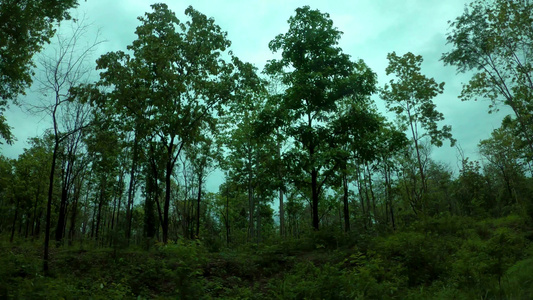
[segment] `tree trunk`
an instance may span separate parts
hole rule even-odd
[[[248,214],[249,212],[248,221],[248,241],[253,241],[254,235],[254,211],[255,207],[254,205],[253,190],[252,181],[253,177],[252,162],[252,154],[251,145],[247,150],[247,164],[248,180],[247,184],[248,196]]]
[[[12,225],[12,229],[10,238],[10,242],[13,242],[15,231],[16,226],[16,222],[18,218],[19,206],[20,202],[20,198],[18,197],[15,198],[17,199],[16,204],[15,213]]]
[[[98,205],[95,204],[100,203],[99,202],[99,194],[96,199],[94,208],[93,210],[91,222],[91,236],[90,234],[91,240],[94,236],[95,230],[95,226],[97,214]]]
[[[158,180],[155,178],[150,176],[149,172],[146,181],[146,197],[144,205],[145,214],[144,219],[144,226],[145,236],[148,238],[147,243],[147,249],[150,245],[150,241],[155,237],[156,229],[155,211],[154,202],[154,198],[157,192],[154,186],[154,180]]]
[[[36,195],[35,193],[34,209],[32,221],[32,228],[31,233],[32,237],[35,237],[36,235],[36,231],[37,215],[37,209],[38,205],[39,197],[41,193],[41,185],[39,184],[37,188]]]
[[[128,190],[128,197],[126,211],[126,237],[129,242],[131,235],[132,212],[134,196],[135,196],[135,178],[137,166],[139,137],[138,129],[136,128],[134,135],[134,139],[132,159],[131,167],[130,172],[130,180]]]
[[[257,243],[260,243],[262,238],[261,235],[261,211],[262,207],[259,203],[257,206],[257,233],[256,235],[257,239]]]
[[[103,204],[105,196],[106,183],[104,178],[103,186],[101,188],[100,195],[98,203],[97,217],[96,221],[95,238],[97,241],[99,237],[99,231],[101,219],[101,211]]]
[[[284,203],[284,199],[283,188],[281,185],[279,188],[279,206],[280,226],[280,236],[283,237],[285,236],[285,220]],[[278,179],[280,180],[280,184],[283,185],[282,182],[281,165],[279,165],[278,170]],[[278,160],[281,161],[281,144],[282,143],[278,142]],[[279,135],[279,130],[278,133]]]
[[[226,190],[226,216],[225,220],[226,230],[226,245],[229,246],[230,242],[230,233],[229,214],[229,192],[227,187]]]
[[[169,218],[169,212],[171,189],[171,174],[172,172],[171,157],[170,154],[166,165],[165,184],[166,182],[165,199],[163,210],[163,222],[162,226],[163,236],[163,244],[167,244],[168,240]]]
[[[61,195],[61,199],[59,212],[58,221],[56,228],[55,237],[56,245],[58,248],[61,244],[61,241],[63,237],[63,233],[66,223],[66,207],[68,195],[67,183],[65,181],[62,185]]]
[[[386,196],[391,219],[391,224],[394,231],[396,230],[396,229],[393,204],[392,193],[391,173],[389,168],[386,164],[385,167],[385,174],[386,192]]]
[[[313,168],[311,173],[311,177],[312,199],[312,225],[314,230],[319,230],[319,221],[318,202],[319,200],[318,185],[317,181],[318,173],[316,169],[317,168]]]
[[[377,211],[376,206],[375,195],[373,191],[372,178],[372,176],[371,171],[367,162],[365,162],[366,167],[368,174],[368,176],[369,188],[372,201],[373,213],[374,219],[376,222],[377,218]]]
[[[30,224],[31,214],[26,214],[25,225],[26,225],[25,228],[25,233],[24,235],[26,239],[28,238],[29,226]]]
[[[80,196],[80,191],[79,186],[75,194],[73,201],[71,217],[69,232],[68,237],[68,241],[69,245],[72,245],[74,239],[75,233],[75,228],[77,213],[77,208]]]
[[[254,236],[254,221],[253,223],[254,217],[254,210],[255,208],[253,194],[253,189],[251,183],[251,179],[250,177],[248,184],[248,192],[249,212],[249,218],[248,222],[249,230],[249,240],[252,241]]]
[[[366,210],[367,214],[366,217],[366,221],[370,227],[371,226],[373,225],[372,220],[371,212],[372,208],[371,208],[369,192],[368,193],[367,176],[365,170],[365,168],[363,168],[363,182],[364,194],[366,202]]]
[[[118,198],[117,214],[116,217],[116,227],[119,228],[120,216],[122,194],[123,180],[123,173],[121,173],[121,179],[119,184],[121,185],[120,192],[121,190],[121,192]]]
[[[161,207],[159,200],[159,189],[157,167],[155,162],[155,158],[153,157],[154,153],[153,146],[151,145],[150,147],[152,155],[150,161],[153,179],[154,196],[154,200],[156,204],[158,212],[159,223],[162,227],[163,221],[163,217]]]
[[[343,174],[342,178],[343,184],[343,203],[344,223],[344,228],[345,232],[349,232],[350,231],[350,227],[348,199],[348,182],[347,175]]]
[[[279,205],[280,225],[280,233],[281,237],[285,237],[286,233],[285,224],[285,220],[284,201],[284,195],[283,190],[281,187],[279,190]]]
[[[56,133],[55,143],[52,157],[52,161],[49,179],[49,184],[47,205],[47,209],[45,223],[45,239],[43,261],[43,270],[46,276],[48,275],[49,265],[49,244],[51,220],[51,208],[53,193],[53,184],[54,180],[55,168],[57,158],[57,154],[59,147],[59,141]],[[56,124],[55,119],[55,110],[54,113],[54,124]]]
[[[198,181],[198,188],[197,203],[196,222],[196,234],[195,238],[199,238],[200,228],[200,206],[202,190],[202,175],[203,177],[202,171],[200,171]]]

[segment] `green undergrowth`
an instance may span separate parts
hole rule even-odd
[[[75,247],[52,248],[50,262],[51,272],[47,277],[42,274],[41,246],[35,242],[13,243],[2,242],[0,262],[0,298],[15,299],[330,299],[533,299],[533,265],[532,228],[525,219],[515,216],[481,221],[460,217],[443,216],[416,223],[408,230],[382,235],[363,236],[356,233],[346,234],[326,229],[299,239],[289,239],[253,244],[212,252],[200,241],[154,246],[149,250],[135,249],[94,249]]]

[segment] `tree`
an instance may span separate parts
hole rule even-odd
[[[431,101],[434,97],[443,92],[444,83],[437,83],[433,78],[429,78],[421,73],[421,64],[423,60],[421,56],[416,56],[409,52],[400,57],[394,52],[387,55],[389,64],[386,70],[387,75],[395,75],[396,79],[391,79],[381,92],[381,96],[386,102],[388,110],[396,113],[398,119],[403,126],[410,131],[414,145],[419,174],[421,181],[421,190],[415,193],[416,201],[421,201],[423,194],[427,189],[427,186],[422,159],[421,148],[421,140],[428,136],[431,144],[440,147],[445,139],[449,139],[452,147],[455,142],[451,134],[451,126],[444,126],[440,129],[437,123],[444,119],[443,114],[436,110],[436,105]],[[414,184],[416,187],[416,180]]]
[[[246,193],[248,202],[246,206],[248,214],[248,239],[251,240],[260,235],[260,228],[256,227],[254,221],[260,221],[260,216],[256,212],[259,208],[260,192],[264,190],[270,190],[275,182],[274,173],[269,170],[275,153],[273,149],[273,142],[270,130],[263,131],[262,125],[259,121],[264,111],[267,98],[264,83],[256,74],[256,67],[242,65],[241,69],[242,77],[236,82],[237,89],[235,93],[235,100],[228,104],[228,112],[225,116],[220,118],[221,130],[223,134],[220,140],[229,153],[219,162],[221,166],[227,173],[227,179],[231,181]]]
[[[337,185],[342,187],[342,191],[344,222],[344,229],[346,232],[350,230],[349,195],[349,179],[353,175],[357,178],[359,174],[354,174],[358,172],[360,165],[367,166],[369,162],[375,160],[379,154],[377,149],[380,133],[384,126],[384,118],[380,116],[369,97],[358,99],[345,98],[340,105],[337,119],[333,120],[332,125],[334,129],[333,133],[335,137],[332,144],[336,150],[334,154],[339,165],[338,172],[338,179],[335,179]]]
[[[10,205],[9,201],[11,201],[13,197],[13,178],[14,176],[13,171],[14,167],[13,164],[13,160],[6,157],[0,154],[0,232],[3,232],[5,227],[6,227],[10,209],[9,210]]]
[[[387,223],[390,216],[391,225],[394,231],[396,228],[393,197],[393,182],[394,178],[393,174],[398,172],[397,160],[394,158],[408,146],[409,142],[404,132],[400,131],[393,124],[389,123],[381,127],[378,133],[377,149],[376,150],[378,163],[381,168],[383,175],[385,193],[385,212],[387,216]]]
[[[473,75],[469,82],[463,86],[460,98],[466,100],[481,98],[490,100],[489,113],[497,110],[497,106],[501,104],[509,106],[513,111],[519,126],[521,138],[527,142],[529,150],[533,155],[533,120],[532,116],[533,106],[533,70],[531,45],[533,41],[533,5],[530,1],[506,0],[485,1],[477,0],[469,5],[463,14],[450,23],[451,30],[447,37],[447,42],[452,45],[452,50],[443,54],[442,59],[445,64],[456,66],[459,72],[468,72],[473,71]],[[533,159],[531,154],[529,160]]]
[[[70,18],[68,10],[78,5],[78,0],[52,1],[26,0],[17,1],[11,0],[2,0],[0,4],[0,117],[0,137],[7,141],[7,143],[12,143],[13,137],[2,113],[5,109],[8,100],[16,98],[18,94],[23,94],[25,89],[31,85],[33,73],[31,69],[35,66],[32,60],[33,56],[40,51],[55,33],[55,23]]]
[[[195,239],[200,237],[201,202],[203,194],[202,188],[208,175],[212,170],[215,165],[215,162],[220,155],[215,145],[212,137],[209,137],[207,132],[204,132],[203,138],[193,145],[186,148],[186,153],[191,161],[194,172],[197,177],[197,188],[198,188],[196,208],[196,224]]]
[[[35,237],[40,233],[42,215],[45,204],[47,177],[49,173],[49,163],[51,156],[50,150],[52,145],[49,134],[42,138],[32,138],[28,140],[31,147],[27,149],[20,155],[14,163],[15,169],[16,180],[12,183],[13,187],[18,189],[16,193],[25,201],[26,209],[22,211],[21,218],[24,219],[26,227],[25,234],[25,238],[30,234]]]
[[[46,99],[50,94],[51,101],[38,108],[42,111],[49,113],[52,118],[54,146],[53,150],[49,180],[45,235],[44,256],[44,272],[48,272],[48,250],[50,229],[51,207],[53,194],[55,170],[61,144],[72,135],[89,126],[90,110],[81,103],[76,102],[77,98],[68,92],[74,87],[87,80],[90,70],[85,63],[91,53],[101,42],[97,35],[91,44],[85,47],[78,45],[87,33],[89,26],[79,22],[74,22],[71,35],[67,37],[58,34],[57,41],[57,50],[54,57],[43,55],[40,62],[43,69],[43,76],[38,79],[41,85],[41,90]],[[66,122],[63,124],[59,123],[62,116]]]
[[[177,160],[185,146],[194,144],[205,124],[212,122],[214,111],[231,98],[232,84],[231,75],[234,70],[234,65],[225,61],[221,56],[230,45],[226,35],[214,21],[189,6],[184,13],[192,20],[181,23],[173,12],[169,10],[166,4],[154,4],[151,12],[138,19],[143,23],[135,30],[138,38],[127,48],[132,51],[133,56],[120,51],[106,54],[98,60],[98,68],[102,70],[100,85],[115,88],[107,99],[111,102],[126,103],[125,108],[136,116],[135,123],[144,128],[146,136],[150,136],[165,148],[165,198],[163,206],[163,215],[162,226],[164,243],[168,242],[169,216],[171,189],[171,180]]]
[[[517,193],[519,189],[519,184],[524,178],[526,162],[520,150],[522,141],[514,135],[510,129],[503,126],[501,128],[495,129],[492,133],[490,138],[480,141],[478,146],[480,154],[500,173],[505,191],[507,195],[506,199],[513,200],[518,204],[522,200]],[[511,204],[508,200],[506,204]]]
[[[92,173],[96,181],[97,189],[95,198],[97,199],[95,206],[96,215],[93,215],[93,222],[96,217],[95,230],[91,233],[97,241],[99,238],[100,226],[104,213],[101,211],[107,207],[117,189],[117,184],[120,191],[121,187],[119,157],[121,151],[121,147],[118,133],[106,117],[96,113],[91,127],[89,127],[85,141],[90,154]]]
[[[310,191],[313,214],[312,225],[317,231],[319,227],[318,202],[326,181],[334,168],[328,155],[328,146],[326,142],[331,135],[331,128],[327,126],[335,116],[338,101],[345,97],[357,95],[370,95],[375,89],[376,76],[362,61],[354,62],[337,45],[342,33],[334,26],[328,14],[312,9],[308,6],[296,9],[296,15],[289,18],[289,29],[287,33],[279,35],[268,44],[273,53],[281,50],[282,59],[269,61],[265,69],[266,73],[280,77],[282,82],[287,88],[282,95],[278,113],[284,117],[282,128],[283,134],[294,139],[294,146],[288,155],[294,166],[293,170],[306,176],[294,176],[309,179],[304,184]]]

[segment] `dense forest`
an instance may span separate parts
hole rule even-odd
[[[506,107],[511,112],[488,138],[478,142],[480,157],[473,159],[464,154],[434,102],[445,84],[425,75],[420,54],[389,52],[386,73],[392,79],[381,87],[373,70],[362,60],[354,60],[338,46],[342,35],[328,14],[303,5],[288,19],[288,31],[273,37],[268,46],[279,58],[270,60],[262,70],[234,55],[227,33],[212,19],[189,6],[182,21],[164,4],[155,4],[139,20],[135,40],[126,48],[104,54],[94,62],[88,58],[102,40],[84,38],[89,26],[71,16],[79,1],[0,0],[0,142],[10,144],[16,137],[4,113],[9,105],[19,105],[18,97],[35,83],[50,101],[34,105],[33,111],[44,114],[53,124],[43,135],[34,137],[16,160],[0,155],[0,299],[154,299],[533,299],[533,4],[525,0],[474,0],[450,25],[446,40],[451,49],[442,55],[440,62],[470,76],[460,95],[461,100],[486,100],[491,111]],[[430,157],[434,147],[447,147],[458,152],[458,172]],[[74,24],[72,36],[59,35],[54,56],[39,55],[65,21]],[[225,174],[217,192],[206,191],[206,182],[213,171]],[[374,101],[383,101],[388,112],[383,114]],[[99,78],[90,80],[95,67]]]

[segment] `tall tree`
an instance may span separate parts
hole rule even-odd
[[[40,234],[42,214],[45,206],[45,202],[47,182],[47,178],[49,174],[49,162],[51,158],[52,140],[50,134],[45,134],[44,138],[32,138],[28,141],[31,147],[27,149],[18,157],[19,162],[23,160],[30,165],[30,177],[25,179],[30,181],[26,185],[24,189],[31,190],[32,203],[31,222],[32,226],[31,233],[34,237]]]
[[[196,210],[195,217],[196,228],[194,236],[195,238],[199,238],[200,234],[201,204],[204,192],[203,191],[203,186],[207,177],[215,165],[216,160],[219,159],[220,155],[219,150],[215,144],[213,138],[209,136],[209,132],[204,132],[203,137],[193,145],[187,147],[186,152],[187,157],[191,160],[192,167],[196,176],[197,184]]]
[[[328,14],[304,6],[296,10],[296,15],[289,18],[289,29],[287,33],[279,35],[268,44],[273,53],[281,50],[282,59],[269,61],[265,70],[268,74],[280,77],[283,84],[287,87],[281,97],[280,114],[286,116],[282,129],[285,135],[294,139],[294,147],[290,155],[297,166],[294,170],[305,173],[306,185],[311,195],[313,216],[312,227],[319,230],[319,200],[325,182],[332,173],[333,166],[328,158],[329,146],[326,142],[331,135],[331,128],[327,126],[335,116],[338,102],[346,96],[368,95],[375,91],[376,76],[362,61],[354,62],[337,45],[342,33],[335,27]]]
[[[396,113],[399,121],[410,131],[415,150],[421,184],[421,189],[414,194],[419,202],[423,196],[423,194],[427,189],[421,150],[421,140],[428,136],[432,145],[440,147],[445,139],[449,139],[452,147],[456,141],[452,138],[450,125],[439,128],[437,123],[444,119],[444,115],[436,110],[436,106],[433,102],[433,98],[443,92],[444,83],[437,83],[433,78],[429,78],[421,73],[421,65],[423,61],[422,57],[409,52],[399,57],[394,51],[386,56],[390,62],[386,70],[387,75],[393,74],[396,78],[390,80],[381,92],[381,96],[386,102],[388,110]]]
[[[113,123],[106,119],[104,115],[100,115],[96,112],[92,125],[89,129],[85,140],[87,144],[88,151],[91,157],[91,161],[92,173],[96,180],[97,190],[96,201],[96,215],[92,215],[96,220],[94,234],[95,239],[99,240],[100,226],[104,214],[101,210],[105,210],[111,201],[112,195],[117,189],[117,185],[123,184],[118,180],[120,171],[119,158],[121,150],[119,134],[113,127]]]
[[[448,44],[452,45],[452,50],[443,54],[442,59],[445,64],[456,66],[459,72],[473,72],[473,76],[468,83],[464,85],[460,98],[464,100],[477,99],[486,99],[491,101],[489,112],[497,110],[497,106],[503,104],[512,109],[519,126],[521,138],[526,141],[530,152],[529,160],[533,160],[533,63],[533,51],[531,46],[533,42],[532,26],[533,22],[533,5],[530,1],[506,0],[485,1],[481,0],[474,0],[465,10],[463,14],[450,23],[451,29],[447,37]]]
[[[13,160],[6,157],[0,154],[0,219],[0,232],[3,232],[7,226],[8,218],[9,215],[11,202],[13,198],[14,163]]]
[[[480,141],[478,146],[480,153],[498,172],[501,176],[505,189],[507,195],[506,199],[513,200],[520,204],[521,198],[527,197],[518,197],[522,195],[517,195],[519,188],[518,184],[523,178],[525,173],[526,161],[520,150],[522,149],[522,142],[514,133],[510,128],[503,127],[495,129],[492,133],[490,138]]]
[[[43,69],[43,75],[38,77],[43,95],[48,98],[49,102],[44,101],[44,106],[39,108],[50,114],[52,119],[54,144],[49,180],[48,197],[46,219],[43,271],[48,272],[48,258],[51,210],[56,162],[59,154],[60,146],[66,139],[89,125],[89,110],[82,108],[83,104],[73,101],[73,95],[69,94],[70,89],[82,83],[88,79],[90,69],[86,63],[94,49],[101,43],[97,34],[93,41],[87,46],[80,46],[81,39],[86,36],[90,27],[82,22],[73,22],[69,36],[58,35],[55,56],[49,56],[43,55],[40,62]],[[61,123],[61,118],[74,120],[74,127],[69,127]],[[72,109],[76,107],[81,109]]]
[[[214,21],[189,6],[184,13],[191,19],[184,23],[180,22],[173,12],[164,4],[153,4],[153,11],[138,19],[143,23],[136,29],[137,39],[127,48],[132,52],[133,56],[120,51],[106,54],[99,61],[99,67],[103,72],[101,84],[114,87],[116,93],[127,96],[120,101],[131,102],[126,108],[134,107],[133,113],[144,116],[135,123],[144,126],[147,134],[154,137],[165,149],[165,196],[162,221],[163,241],[168,241],[170,199],[171,195],[171,179],[177,160],[185,145],[193,144],[205,122],[211,122],[214,110],[220,108],[221,104],[230,98],[232,85],[230,80],[233,64],[225,61],[222,55],[230,45],[226,35]],[[114,72],[131,76],[132,80],[124,80],[124,76],[113,77]],[[116,97],[110,100],[116,101]]]
[[[262,132],[258,129],[258,120],[264,109],[266,97],[264,83],[256,74],[256,68],[249,65],[241,67],[242,73],[246,75],[238,81],[235,101],[231,102],[228,106],[229,112],[219,122],[221,130],[224,134],[220,140],[229,151],[227,155],[220,161],[220,165],[227,173],[228,178],[247,194],[248,230],[248,239],[252,240],[258,232],[255,228],[254,222],[257,218],[256,210],[258,206],[257,191],[258,187],[267,189],[268,182],[272,177],[266,175],[266,168],[260,168],[262,162],[271,161],[271,155],[269,147],[271,142],[270,131]]]
[[[2,0],[0,4],[0,117],[0,137],[10,143],[14,140],[3,114],[9,99],[14,99],[20,94],[24,93],[24,89],[32,84],[32,69],[35,65],[32,60],[33,56],[40,51],[55,33],[55,24],[65,19],[70,19],[69,9],[78,6],[78,0],[52,1],[28,0]]]

